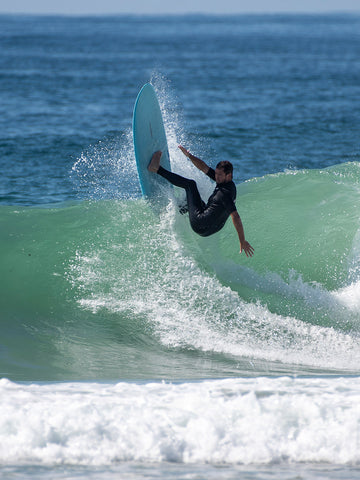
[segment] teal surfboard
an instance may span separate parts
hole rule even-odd
[[[133,135],[135,154],[138,173],[142,194],[146,197],[152,200],[159,200],[164,199],[165,191],[170,188],[170,184],[160,176],[147,170],[148,165],[154,152],[160,150],[162,151],[161,164],[166,169],[170,170],[170,162],[166,135],[159,103],[153,86],[149,83],[143,86],[138,95],[135,104],[133,114]],[[165,199],[168,200],[168,195]]]

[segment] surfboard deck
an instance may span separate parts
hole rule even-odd
[[[147,83],[141,89],[138,95],[134,106],[133,117],[133,138],[136,162],[141,189],[143,196],[153,201],[168,201],[168,195],[165,194],[166,190],[171,188],[171,185],[159,175],[149,172],[147,168],[154,152],[160,150],[162,150],[161,165],[168,170],[170,170],[170,161],[166,135],[161,111],[155,90],[151,84]]]

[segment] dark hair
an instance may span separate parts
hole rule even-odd
[[[233,173],[233,166],[231,162],[227,161],[220,161],[216,166],[216,168],[221,169],[223,170],[225,174]]]

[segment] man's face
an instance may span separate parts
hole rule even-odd
[[[231,173],[225,174],[224,170],[219,168],[216,168],[215,171],[215,180],[217,184],[227,183],[228,182],[232,180],[232,175]]]

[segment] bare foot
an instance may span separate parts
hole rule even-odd
[[[162,154],[162,152],[160,151],[156,151],[153,155],[151,160],[148,166],[148,171],[155,173],[157,173],[160,165],[160,161]]]

